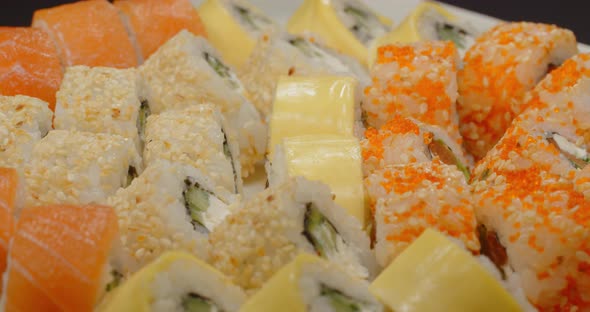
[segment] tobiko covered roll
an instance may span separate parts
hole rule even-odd
[[[458,144],[462,142],[455,103],[458,97],[456,76],[458,57],[457,51],[452,42],[429,41],[405,45],[401,44],[381,46],[378,50],[377,64],[372,68],[371,73],[373,84],[365,89],[363,107],[368,125],[379,128],[396,114],[415,118],[425,123],[438,126],[445,130]]]
[[[461,130],[467,151],[479,160],[498,141],[515,116],[522,112],[524,95],[530,90],[549,72],[570,57],[577,53],[576,39],[571,31],[550,25],[522,22],[520,23],[503,23],[491,29],[479,37],[476,42],[465,55],[463,68],[458,75],[458,83],[460,96],[458,100],[458,110],[461,126]]]
[[[452,166],[448,166],[436,161],[393,166],[387,167],[372,174],[365,181],[370,203],[375,215],[376,237],[376,255],[380,265],[385,267],[420,235],[425,229],[432,228],[438,230],[459,241],[469,250],[475,253],[479,252],[480,245],[476,233],[476,220],[469,187],[462,173]]]

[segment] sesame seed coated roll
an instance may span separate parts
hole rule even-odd
[[[223,188],[230,193],[242,193],[242,180],[240,174],[239,149],[233,141],[233,132],[229,132],[222,116],[214,106],[209,104],[203,105],[195,105],[179,110],[173,110],[150,116],[147,120],[146,131],[146,144],[144,152],[144,163],[148,166],[160,160],[165,160],[190,166],[213,181],[216,187]]]
[[[375,274],[374,256],[369,248],[369,239],[363,231],[360,222],[334,203],[328,187],[318,182],[312,182],[298,176],[278,185],[272,186],[241,205],[235,212],[227,217],[210,235],[210,260],[213,266],[232,278],[236,284],[251,292],[257,290],[276,272],[300,253],[309,253],[316,254],[339,266],[355,277],[369,279]]]
[[[145,124],[145,119],[149,112],[148,92],[145,88],[145,84],[135,69],[119,69],[103,67],[72,66],[67,68],[65,75],[57,95],[55,128],[65,130],[76,130],[97,133],[105,133],[116,134],[132,140],[140,152],[143,142],[143,128]]]
[[[204,38],[195,36],[187,31],[183,30],[159,48],[140,68],[140,72],[147,81],[153,94],[153,99],[150,105],[153,113],[159,113],[166,110],[176,109],[203,103],[210,103],[215,104],[226,118],[229,124],[238,135],[238,140],[240,148],[240,161],[242,165],[242,176],[246,177],[253,172],[255,164],[263,159],[266,147],[266,126],[255,107],[247,99],[246,91],[231,67],[226,65],[218,54]]]
[[[52,130],[34,146],[30,161],[25,167],[26,205],[55,204],[103,204],[107,197],[115,193],[119,188],[127,186],[142,170],[141,160],[131,140],[116,135],[60,130]]]

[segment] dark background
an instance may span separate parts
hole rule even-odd
[[[558,25],[573,30],[580,42],[590,43],[590,0],[571,1],[567,0],[526,0],[522,1],[512,0],[442,0],[444,2],[505,20],[518,21],[522,20],[557,24]],[[37,8],[41,8],[74,1],[42,0],[0,0],[5,3],[9,2],[12,4],[0,4],[0,25],[29,25],[33,11]]]

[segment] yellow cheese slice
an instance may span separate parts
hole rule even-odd
[[[354,78],[348,77],[323,76],[313,77],[290,76],[279,77],[270,124],[270,140],[269,151],[271,158],[277,145],[285,138],[298,136],[322,134],[353,136],[354,120],[354,113],[356,102],[355,95],[358,83]]]
[[[206,263],[187,253],[183,252],[167,252],[151,263],[134,274],[111,294],[98,306],[97,311],[110,312],[145,312],[151,311],[150,306],[153,300],[152,287],[154,280],[158,274],[169,269],[172,266],[182,265],[186,267],[197,267],[201,270],[206,270],[222,279],[226,279],[222,274]]]
[[[470,254],[449,240],[443,235],[433,230],[428,229],[384,270],[371,285],[370,289],[374,295],[393,311],[419,312],[440,311],[476,311],[481,312],[506,311],[522,311],[515,300],[483,266]]]
[[[339,52],[356,58],[362,64],[366,66],[367,64],[368,51],[366,46],[360,41],[356,37],[341,21],[336,12],[332,4],[332,0],[305,0],[290,19],[287,24],[287,28],[288,32],[298,35],[312,34],[319,36],[322,42],[327,46]],[[390,20],[373,12],[367,12],[372,15],[375,15],[380,22],[385,26],[389,27],[393,24]]]
[[[328,185],[335,196],[335,202],[344,208],[364,225],[368,216],[365,206],[362,171],[361,166],[361,152],[358,139],[354,137],[323,135],[285,138],[282,146],[289,176],[303,176],[310,180],[318,180]]]
[[[256,33],[247,29],[237,21],[220,0],[205,0],[197,10],[205,27],[207,32],[207,39],[221,54],[224,61],[235,68],[239,68],[245,63],[255,47],[258,39]],[[251,5],[246,8],[258,15],[265,15]],[[228,5],[233,5],[232,1],[227,1]]]
[[[306,264],[310,264],[327,265],[325,261],[316,256],[308,254],[300,254],[291,262],[285,266],[270,279],[266,282],[262,288],[257,292],[241,307],[240,312],[280,311],[302,312],[306,312],[307,308],[300,290],[299,283],[299,279],[302,273],[302,270]]]
[[[431,10],[434,10],[449,21],[455,21],[456,17],[440,5],[429,1],[424,1],[417,6],[396,28],[389,33],[373,41],[369,49],[368,58],[369,67],[373,66],[376,60],[377,52],[378,47],[390,44],[399,43],[411,43],[426,40],[431,40],[431,38],[423,38],[420,30],[420,26],[423,14]]]

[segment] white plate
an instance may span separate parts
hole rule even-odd
[[[376,11],[389,18],[396,24],[400,23],[422,0],[364,0],[365,3]],[[265,12],[280,24],[284,25],[295,11],[301,4],[304,0],[250,0],[248,1]],[[499,19],[450,5],[442,3],[442,5],[461,19],[481,32],[483,32],[502,21]],[[255,174],[244,181],[244,191],[246,198],[260,191],[265,188],[266,178],[264,169],[261,165],[257,169]],[[579,44],[579,48],[581,52],[590,52],[590,46],[583,44]],[[200,4],[203,0],[190,0],[196,5]]]

